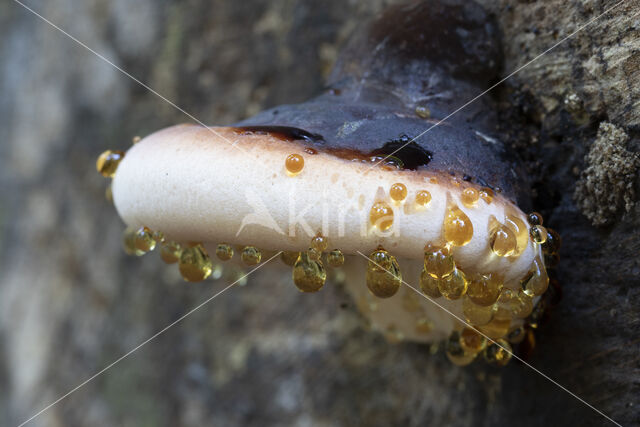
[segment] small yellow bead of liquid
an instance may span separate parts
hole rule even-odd
[[[557,254],[561,246],[562,240],[559,234],[554,230],[550,228],[547,228],[547,238],[542,247],[543,252],[547,255],[552,255]]]
[[[470,187],[465,189],[464,189],[461,195],[461,200],[463,204],[467,207],[471,207],[475,205],[477,202],[480,196],[479,195],[479,191],[474,188]]]
[[[535,225],[530,228],[529,233],[532,240],[534,242],[538,244],[543,244],[546,242],[547,238],[547,232],[545,228],[543,226],[539,225]]]
[[[317,234],[316,236],[312,238],[310,247],[314,249],[321,253],[325,251],[327,251],[326,250],[328,246],[328,239],[320,234]]]
[[[394,256],[390,255],[386,250],[379,248],[370,255],[366,275],[366,284],[371,292],[378,297],[383,298],[388,298],[394,295],[398,290],[402,282],[402,277],[399,266]]]
[[[131,228],[127,228],[123,234],[123,247],[126,254],[130,255],[141,256],[145,254],[145,252],[137,248],[135,243],[136,239],[136,230]]]
[[[527,295],[532,296],[540,296],[547,290],[549,282],[549,278],[540,258],[536,257],[533,262],[529,271],[522,280],[521,283],[522,288]]]
[[[294,266],[300,255],[300,252],[284,251],[283,251],[280,256],[281,261],[286,265],[290,266]]]
[[[161,258],[165,263],[169,264],[173,264],[179,261],[182,251],[181,245],[175,242],[166,242],[161,245],[160,254]]]
[[[114,177],[118,166],[120,162],[123,158],[125,154],[123,151],[113,150],[106,150],[99,156],[96,162],[96,168],[99,173],[105,177],[110,178]]]
[[[435,278],[423,268],[420,278],[420,284],[421,288],[424,293],[432,298],[440,298],[441,294],[438,287],[438,283],[440,279]]]
[[[404,201],[407,195],[407,189],[405,185],[401,183],[396,183],[391,186],[391,187],[389,192],[390,196],[394,201],[399,202]]]
[[[490,306],[494,304],[499,297],[503,284],[501,278],[496,274],[490,274],[486,275],[474,274],[469,281],[467,292],[467,296],[476,304],[480,306]]]
[[[470,364],[476,357],[477,353],[473,352],[466,352],[462,346],[460,342],[460,334],[458,331],[454,331],[447,340],[445,346],[445,351],[448,359],[454,364],[460,366],[464,366]]]
[[[450,275],[438,281],[438,289],[444,297],[450,300],[455,300],[461,298],[466,292],[468,284],[465,276],[463,272],[456,268]]]
[[[460,343],[463,350],[468,353],[478,353],[482,351],[486,348],[487,343],[487,339],[473,329],[466,327],[461,331],[460,336]]]
[[[429,244],[425,246],[424,253],[424,270],[434,278],[439,279],[449,276],[455,270],[455,264],[453,258],[447,249],[433,246]]]
[[[216,250],[216,255],[220,260],[225,261],[229,260],[233,257],[234,253],[234,249],[229,245],[226,243],[221,243],[217,245]]]
[[[210,276],[212,272],[213,266],[208,254],[205,249],[201,244],[197,244],[197,245],[183,249],[180,257],[179,266],[179,270],[184,280],[191,282],[198,282],[204,280]]]
[[[494,309],[493,305],[487,306],[481,306],[474,303],[467,295],[463,299],[463,313],[467,322],[475,326],[480,326],[488,324],[493,318],[494,313]]]
[[[419,105],[415,107],[415,114],[419,117],[423,119],[428,119],[431,115],[431,113],[428,107],[420,105]]]
[[[261,254],[260,250],[253,246],[247,246],[243,248],[241,255],[241,260],[247,265],[255,265],[260,263],[261,259]]]
[[[482,188],[479,192],[479,197],[484,200],[487,204],[491,204],[492,201],[494,196],[494,191],[489,188]]]
[[[416,205],[422,207],[426,207],[429,203],[430,202],[432,197],[429,191],[425,190],[421,190],[416,193],[415,200]]]
[[[493,343],[489,343],[484,351],[484,357],[487,362],[493,365],[498,366],[503,366],[507,365],[510,360],[512,356],[512,350],[511,346],[508,341],[502,339],[498,339]]]
[[[343,265],[344,263],[344,257],[343,253],[339,250],[338,249],[334,249],[327,254],[327,261],[330,266],[334,267],[338,267]]]
[[[290,154],[285,161],[285,167],[288,173],[293,174],[291,175],[296,175],[301,172],[304,167],[304,159],[301,155],[297,154]]]
[[[524,221],[518,217],[514,215],[507,215],[505,218],[505,225],[513,231],[516,238],[516,249],[512,255],[515,256],[519,255],[525,249],[529,242],[528,228]]]
[[[468,216],[456,206],[454,205],[448,207],[443,226],[444,228],[444,237],[447,242],[455,246],[464,246],[470,241],[473,236],[473,226]]]
[[[532,313],[533,309],[533,298],[525,293],[521,288],[516,295],[517,304],[513,311],[513,315],[517,318],[523,319],[527,317]]]
[[[378,228],[383,231],[388,230],[393,225],[394,215],[393,209],[385,202],[376,202],[371,208],[369,216],[370,222],[373,226]]]
[[[537,212],[533,212],[529,214],[527,218],[530,225],[543,225],[543,218],[541,214]]]
[[[495,310],[494,318],[500,320],[509,320],[515,317],[514,313],[517,308],[519,304],[517,297],[516,291],[509,288],[504,287],[501,292],[494,306]]]
[[[511,324],[511,320],[507,319],[498,319],[494,317],[488,324],[479,326],[477,328],[481,333],[492,339],[502,338],[508,333]]]
[[[326,272],[321,261],[312,259],[309,257],[308,252],[301,252],[294,265],[292,273],[293,282],[301,292],[316,292],[320,290],[326,281]]]
[[[491,227],[489,243],[493,253],[498,256],[505,257],[512,255],[517,250],[517,241],[516,236],[512,229],[494,220],[494,224]]]
[[[135,231],[135,238],[134,243],[136,248],[144,253],[152,251],[156,245],[156,241],[153,236],[153,232],[149,228],[145,227],[142,227]]]

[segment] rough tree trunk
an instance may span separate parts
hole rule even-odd
[[[121,224],[112,206],[103,197],[105,182],[95,173],[94,160],[103,149],[128,147],[132,137],[190,119],[13,2],[0,3],[0,387],[0,424],[17,425],[223,287],[225,280],[187,285],[154,255],[134,260],[121,251]],[[605,419],[520,362],[498,370],[479,364],[459,369],[424,346],[390,343],[364,329],[347,296],[331,285],[315,296],[294,291],[286,268],[255,274],[244,287],[233,288],[34,420],[32,425],[154,426],[251,425],[562,425],[580,420],[580,425],[601,425]],[[540,333],[529,363],[624,425],[640,422],[640,208],[634,203],[640,141],[640,15],[640,0],[628,0],[505,82],[491,94],[500,100],[503,131],[524,157],[534,184],[535,206],[564,239],[557,274],[564,298]],[[204,122],[215,124],[231,123],[274,105],[301,101],[318,93],[340,46],[356,24],[380,11],[389,0],[359,2],[287,0],[217,1],[33,0],[27,4]],[[612,1],[482,1],[502,27],[505,76],[616,3]]]

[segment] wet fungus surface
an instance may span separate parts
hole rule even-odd
[[[150,134],[124,152],[106,152],[98,158],[97,169],[111,179],[114,205],[128,227],[123,240],[126,252],[138,256],[159,248],[163,261],[176,264],[185,280],[197,282],[212,276],[215,260],[252,267],[280,252],[283,263],[292,269],[292,280],[301,292],[320,292],[333,271],[341,270],[345,275],[344,285],[369,325],[393,341],[444,342],[449,360],[463,366],[481,355],[488,362],[500,366],[509,362],[511,346],[519,345],[537,326],[549,297],[548,260],[556,258],[561,238],[545,225],[540,215],[525,215],[531,208],[528,180],[515,155],[493,135],[496,126],[495,107],[487,95],[451,116],[462,103],[477,96],[497,79],[499,66],[496,31],[486,13],[474,3],[416,2],[388,9],[383,16],[361,28],[344,49],[327,83],[327,91],[306,103],[279,106],[228,127],[175,126]]]

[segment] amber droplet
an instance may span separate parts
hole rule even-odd
[[[428,318],[424,317],[417,319],[415,327],[415,331],[420,334],[426,334],[430,333],[433,329],[434,324]]]
[[[247,265],[255,265],[260,263],[262,256],[260,250],[253,246],[247,246],[243,248],[241,255],[241,260]]]
[[[110,178],[114,177],[118,166],[120,162],[124,157],[125,153],[123,151],[115,150],[106,150],[99,156],[96,162],[96,168],[99,173],[105,177]]]
[[[393,225],[394,215],[393,209],[385,202],[376,202],[371,208],[369,218],[370,216],[370,222],[373,226],[378,228],[383,231],[388,230]]]
[[[527,317],[532,313],[533,309],[533,297],[528,295],[521,289],[519,289],[516,294],[516,298],[517,304],[513,311],[513,315],[517,318],[523,319]]]
[[[328,264],[332,267],[338,267],[343,265],[344,263],[344,257],[343,253],[339,250],[338,249],[334,249],[327,254],[327,260]]]
[[[300,252],[287,251],[283,251],[280,256],[281,261],[286,265],[290,266],[294,266],[300,255]]]
[[[548,255],[552,255],[557,254],[561,246],[562,241],[560,235],[554,230],[550,228],[546,228],[547,233],[547,237],[546,241],[542,245],[542,249],[544,253]]]
[[[438,288],[441,294],[446,298],[450,300],[455,300],[461,298],[466,292],[468,284],[465,276],[463,272],[456,268],[450,275],[438,280]]]
[[[416,193],[415,200],[416,205],[422,207],[426,207],[430,202],[432,197],[429,191],[425,190],[421,190]]]
[[[479,326],[477,328],[481,333],[492,339],[501,338],[507,334],[510,328],[511,320],[507,319],[498,319],[494,317],[488,324]]]
[[[519,255],[525,249],[529,242],[528,228],[524,221],[518,217],[514,215],[507,215],[505,219],[505,225],[513,231],[516,238],[516,249],[512,255],[515,256]]]
[[[134,242],[136,249],[145,253],[152,251],[156,245],[156,240],[154,239],[152,231],[146,227],[142,227],[135,231],[135,238]]]
[[[487,344],[487,339],[473,329],[467,327],[462,330],[460,334],[460,343],[463,350],[468,353],[478,353],[484,350]]]
[[[462,346],[460,341],[460,332],[454,330],[446,342],[446,347],[445,347],[447,358],[454,364],[458,366],[464,366],[470,364],[475,358],[477,353],[471,352],[466,352]]]
[[[309,258],[308,252],[301,252],[294,266],[292,274],[294,283],[301,292],[316,292],[322,288],[326,280],[326,274],[322,261]]]
[[[156,244],[160,244],[164,242],[165,241],[165,237],[163,232],[159,231],[153,231],[152,234],[153,239],[155,240]]]
[[[484,200],[487,204],[491,204],[493,200],[494,196],[494,191],[489,188],[482,188],[479,192],[479,194],[480,198]]]
[[[491,217],[489,225],[490,231],[489,243],[493,253],[498,256],[505,257],[512,255],[517,250],[517,240],[513,230],[504,225],[499,223],[494,217]]]
[[[494,309],[493,305],[487,306],[481,306],[476,304],[467,296],[465,296],[462,303],[463,313],[467,322],[475,326],[480,326],[488,324],[492,320],[494,313]]]
[[[328,246],[328,239],[320,234],[319,232],[317,235],[312,238],[310,247],[314,249],[321,253],[325,251],[327,251],[326,250]]]
[[[513,319],[515,310],[517,310],[518,304],[519,304],[516,291],[506,287],[504,287],[501,292],[495,304],[495,311],[494,318],[500,320],[508,320]]]
[[[217,245],[216,250],[216,255],[219,259],[223,261],[227,261],[231,259],[233,257],[234,253],[234,249],[229,244],[225,243],[221,243]]]
[[[300,173],[304,167],[304,159],[301,155],[297,154],[291,154],[286,157],[285,163],[285,167],[288,173],[292,175],[296,175]]]
[[[468,216],[459,208],[455,205],[449,205],[444,222],[444,237],[447,242],[455,246],[464,246],[470,241],[473,235],[473,226]]]
[[[188,247],[183,250],[180,257],[179,266],[179,270],[184,280],[191,282],[198,282],[204,280],[210,276],[212,272],[213,266],[208,254],[205,249],[201,244],[197,244],[196,246]]]
[[[401,183],[396,183],[391,186],[391,187],[389,192],[390,196],[394,201],[399,202],[404,201],[407,195],[407,189],[405,185]]]
[[[382,298],[388,298],[394,295],[398,290],[402,282],[402,277],[399,266],[395,258],[384,249],[379,248],[370,255],[366,275],[366,282],[369,289],[376,296]]]
[[[476,304],[482,306],[490,306],[496,302],[503,286],[503,282],[500,276],[496,274],[486,274],[488,275],[474,274],[469,281],[467,292],[467,296]]]
[[[131,228],[127,228],[123,234],[123,247],[126,254],[130,255],[141,256],[145,254],[145,252],[137,248],[135,243],[136,239],[136,230]]]
[[[542,244],[546,242],[547,238],[547,233],[546,228],[540,225],[535,225],[530,228],[529,233],[532,240],[534,242],[538,244]]]
[[[181,245],[176,242],[170,241],[172,242],[166,242],[161,245],[160,254],[161,258],[165,263],[169,264],[173,264],[179,261],[182,251]]]
[[[512,356],[512,350],[511,346],[508,341],[502,339],[498,339],[494,342],[488,344],[484,352],[484,357],[486,361],[490,364],[497,366],[506,366],[510,360]]]
[[[464,189],[461,195],[461,200],[464,205],[469,208],[474,206],[477,202],[479,198],[479,191],[474,188],[470,187],[465,189]]]
[[[425,270],[423,268],[420,278],[420,285],[423,292],[427,295],[433,298],[440,298],[441,294],[438,287],[438,283],[440,279],[435,278]]]
[[[541,214],[537,212],[533,212],[529,214],[527,218],[530,225],[543,225],[543,218]]]
[[[415,107],[415,114],[419,117],[423,119],[427,119],[431,117],[431,113],[428,107],[420,105],[419,105]]]
[[[549,278],[540,258],[536,257],[533,261],[530,269],[521,282],[522,288],[527,295],[532,296],[540,296],[547,290],[549,282]]]
[[[439,279],[450,275],[455,270],[455,264],[452,256],[447,248],[436,247],[429,244],[425,246],[424,253],[424,270],[434,278]]]

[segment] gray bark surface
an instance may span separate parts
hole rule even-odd
[[[10,0],[0,4],[0,317],[0,425],[19,424],[224,287],[227,279],[188,285],[155,254],[131,259],[121,249],[122,222],[104,196],[106,181],[95,172],[95,159],[105,148],[128,148],[132,137],[191,119]],[[478,363],[465,368],[454,367],[441,352],[433,355],[428,347],[405,343],[394,345],[364,327],[347,295],[331,284],[318,294],[302,295],[292,286],[289,270],[281,266],[255,273],[245,286],[230,289],[35,419],[33,426],[369,425],[603,425],[607,420],[540,375],[517,361],[500,370]],[[634,202],[638,184],[637,157],[640,141],[640,0],[628,0],[517,73],[489,95],[500,100],[501,131],[522,155],[533,183],[534,205],[564,238],[557,273],[564,298],[538,333],[530,364],[625,426],[640,423],[640,206]],[[391,1],[355,1],[254,0],[248,1],[52,0],[27,2],[29,6],[203,122],[213,124],[233,123],[274,105],[304,101],[319,92],[340,48],[356,25],[384,8]],[[504,77],[617,3],[613,1],[482,1],[501,26]],[[595,141],[608,155],[587,155]]]

